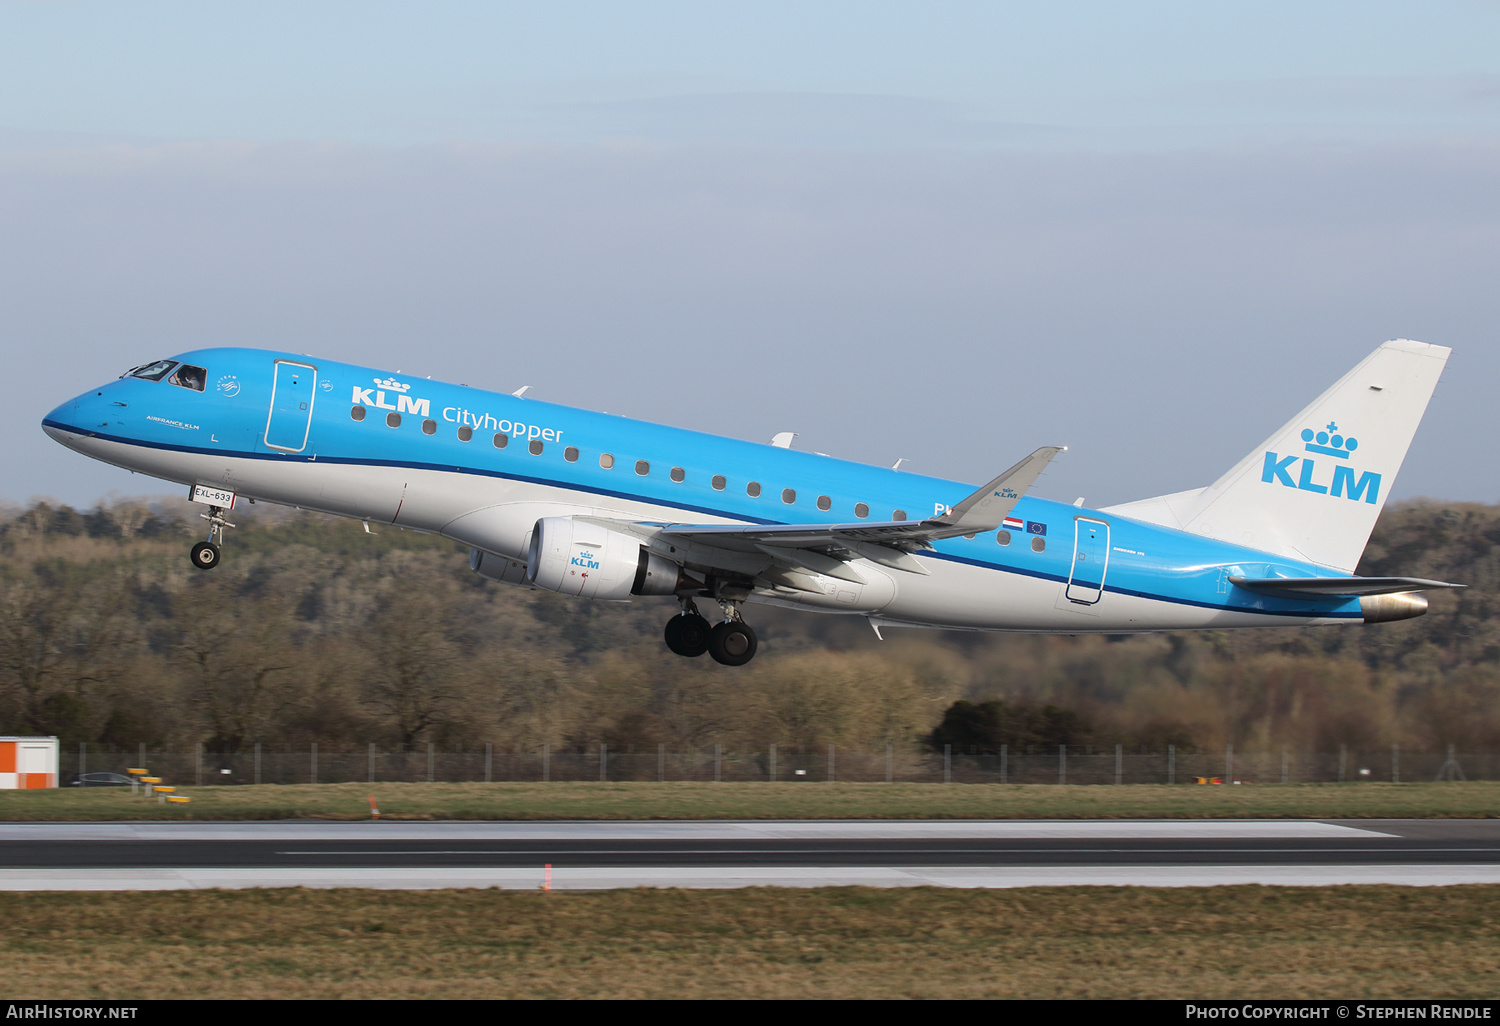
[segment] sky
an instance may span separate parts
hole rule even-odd
[[[1500,3],[1478,3],[677,3],[0,3],[0,317],[10,397],[0,408],[0,501],[75,503],[176,491],[61,449],[38,428],[50,407],[139,363],[209,344],[283,349],[456,381],[745,439],[796,430],[800,449],[979,482],[1045,443],[1070,446],[1035,491],[1098,506],[1208,484],[1383,340],[1408,336],[1455,350],[1392,495],[1500,502],[1488,392],[1500,373]]]

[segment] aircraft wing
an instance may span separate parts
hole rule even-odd
[[[1333,597],[1381,595],[1417,591],[1464,588],[1468,586],[1418,578],[1389,577],[1275,578],[1249,578],[1238,576],[1229,576],[1230,583],[1253,592],[1295,597]]]
[[[806,583],[797,576],[808,571],[864,584],[857,572],[846,563],[861,558],[893,569],[924,575],[928,573],[912,555],[935,540],[996,530],[1050,462],[1065,446],[1040,448],[941,515],[917,521],[863,522],[840,524],[780,525],[653,525],[649,530],[654,539],[670,544],[685,545],[700,553],[707,549],[732,554],[725,564],[744,566],[748,557],[765,565],[768,571],[754,574],[796,589]]]

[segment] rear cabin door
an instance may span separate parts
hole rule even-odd
[[[275,364],[271,405],[265,436],[265,444],[270,448],[288,452],[301,452],[306,448],[314,399],[317,370],[311,365],[278,359]]]
[[[1069,601],[1084,605],[1093,605],[1101,599],[1107,567],[1109,548],[1109,525],[1102,521],[1079,517],[1075,519],[1075,543],[1071,571],[1065,594]]]

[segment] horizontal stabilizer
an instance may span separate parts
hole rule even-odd
[[[1299,597],[1344,597],[1382,595],[1416,591],[1465,588],[1463,585],[1425,579],[1398,577],[1269,578],[1249,578],[1230,575],[1229,580],[1235,586],[1258,593]]]

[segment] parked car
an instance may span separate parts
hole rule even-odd
[[[69,781],[70,786],[94,787],[101,786],[130,786],[133,782],[130,776],[112,772],[89,772],[81,774],[74,774]]]

